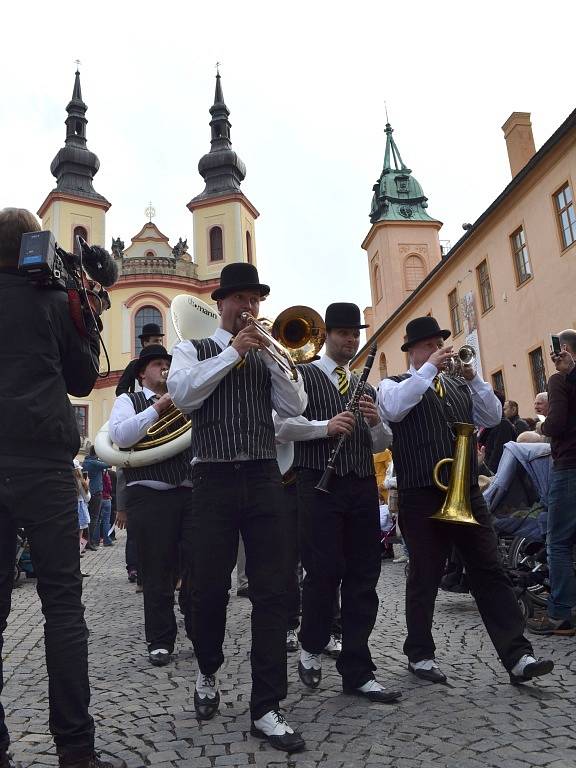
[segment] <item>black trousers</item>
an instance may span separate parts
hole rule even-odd
[[[246,554],[246,571],[250,587],[252,640],[251,657],[252,672],[251,715],[254,720],[277,707],[287,693],[286,640],[286,601],[289,573],[288,564],[286,512],[280,475],[276,460],[251,461],[196,464],[193,470],[193,496],[192,535],[186,538],[191,544],[191,585],[189,599],[192,610],[192,639],[201,672],[205,674],[215,674],[222,664],[227,605],[231,586],[231,574],[236,564],[239,534],[243,537]]]
[[[430,519],[431,515],[440,509],[445,497],[444,493],[434,487],[403,490],[399,491],[399,524],[410,553],[409,573],[406,586],[406,612],[407,636],[403,650],[411,662],[434,658],[435,646],[432,636],[432,624],[436,595],[452,545],[456,547],[465,564],[470,587],[489,635],[505,668],[509,671],[523,655],[532,653],[532,646],[523,635],[524,621],[509,578],[501,564],[497,549],[497,540],[485,502],[478,486],[471,488],[471,504],[474,517],[481,525],[452,524]]]
[[[299,521],[296,480],[290,484],[284,486],[284,493],[287,510],[288,533],[287,542],[290,559],[290,578],[288,596],[288,629],[295,630],[300,626],[301,606],[302,572],[300,549]],[[340,604],[340,586],[339,584],[334,596],[332,620],[330,634],[340,638],[342,631]]]
[[[89,535],[90,543],[98,548],[100,540],[101,516],[102,492],[92,493],[88,506],[90,516]]]
[[[139,574],[143,588],[145,629],[146,640],[149,652],[161,648],[173,651],[177,634],[177,626],[174,610],[174,592],[179,570],[179,550],[192,509],[192,493],[189,486],[166,490],[158,490],[140,485],[133,485],[126,488],[126,507],[129,523],[137,542]]]
[[[330,495],[314,489],[324,472],[300,468],[297,473],[297,483],[302,561],[305,572],[302,595],[302,621],[299,638],[303,648],[312,653],[320,653],[329,641],[333,616],[334,595],[341,583],[342,651],[336,664],[346,686],[359,687],[372,678],[375,669],[370,652],[368,642],[375,623],[379,604],[376,588],[381,568],[379,507],[377,487],[374,476],[359,478],[352,473],[344,477],[334,477]]]
[[[84,618],[78,540],[77,488],[71,468],[60,470],[0,470],[0,694],[3,688],[2,657],[3,636],[10,610],[14,571],[17,527],[25,527],[37,580],[37,588],[45,618],[44,628],[49,697],[49,726],[60,755],[79,757],[91,755],[94,745],[94,723],[88,711],[90,696],[87,656],[87,630]],[[8,747],[9,740],[4,711],[0,703],[0,753]]]

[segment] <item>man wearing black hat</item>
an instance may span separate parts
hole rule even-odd
[[[406,612],[407,636],[404,647],[409,669],[417,677],[436,683],[446,682],[446,676],[436,664],[432,627],[435,599],[450,548],[455,544],[465,563],[471,590],[491,639],[514,684],[548,673],[553,669],[553,661],[534,658],[531,645],[523,635],[524,622],[510,582],[499,561],[496,537],[479,486],[475,445],[471,452],[471,510],[479,525],[451,523],[430,519],[442,506],[445,494],[433,485],[433,470],[438,461],[453,457],[455,442],[452,424],[459,422],[474,424],[478,427],[493,427],[500,423],[501,404],[489,385],[475,373],[473,366],[463,367],[463,378],[444,375],[444,370],[454,348],[443,345],[451,332],[441,329],[434,318],[427,316],[414,319],[407,324],[405,341],[401,349],[409,353],[410,369],[406,374],[383,380],[379,385],[378,398],[381,416],[392,427],[394,458],[399,496],[400,526],[410,554],[410,566],[406,589]]]
[[[118,383],[115,393],[118,398],[122,393],[135,392],[135,382],[137,377],[136,370],[137,360],[132,360],[126,367]],[[141,334],[138,337],[143,348],[152,345],[162,345],[164,336],[159,325],[155,323],[148,323],[143,325]]]
[[[265,351],[265,338],[246,320],[245,313],[257,318],[261,299],[269,294],[269,287],[260,283],[256,267],[243,262],[225,266],[220,275],[220,287],[211,294],[221,315],[220,326],[210,338],[182,342],[175,347],[167,385],[175,405],[192,417],[192,449],[197,461],[193,469],[192,568],[192,639],[199,666],[194,701],[199,719],[211,719],[220,705],[217,673],[224,660],[222,650],[231,573],[236,563],[239,531],[244,542],[252,608],[252,691],[250,704],[253,735],[266,739],[276,748],[291,752],[304,748],[303,738],[289,727],[279,710],[280,702],[287,695],[286,640],[287,619],[285,605],[290,572],[285,541],[287,523],[281,479],[276,456],[272,408],[284,417],[300,415],[306,406],[306,397],[300,376],[295,381],[286,376]]]
[[[177,634],[176,620],[174,614],[174,590],[178,576],[178,558],[179,546],[184,538],[191,509],[190,482],[192,451],[187,449],[160,462],[142,467],[127,467],[123,469],[126,486],[125,504],[130,524],[135,526],[139,564],[142,569],[142,581],[144,597],[145,631],[150,663],[156,666],[162,666],[170,662]],[[133,369],[142,386],[142,391],[122,394],[115,401],[109,420],[109,435],[120,448],[128,448],[139,442],[173,403],[166,389],[166,378],[172,357],[162,345],[150,345],[142,349]]]
[[[344,691],[377,702],[390,702],[400,697],[400,691],[385,688],[373,678],[375,669],[368,644],[378,610],[377,584],[381,566],[379,504],[372,453],[385,449],[390,444],[390,434],[378,415],[375,390],[368,385],[360,402],[360,412],[356,418],[345,409],[359,378],[349,371],[349,363],[358,350],[361,325],[359,308],[355,304],[335,303],[328,307],[326,313],[326,353],[317,361],[299,367],[308,397],[308,405],[302,417],[287,419],[276,417],[277,438],[281,442],[294,441],[294,468],[296,472],[302,560],[305,576],[302,593],[301,651],[298,670],[302,683],[314,689],[320,684],[322,653],[330,638],[334,596],[341,585],[342,650],[335,665],[342,676]],[[343,434],[348,437],[336,461],[336,472],[330,494],[315,489],[323,474],[336,438]]]

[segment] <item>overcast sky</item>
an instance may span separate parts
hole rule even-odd
[[[118,235],[128,244],[146,221],[144,211],[150,199],[158,212],[154,221],[174,245],[180,235],[192,242],[192,216],[184,206],[205,186],[196,169],[199,158],[209,150],[209,108],[213,102],[215,62],[220,60],[224,96],[231,113],[233,146],[248,167],[242,190],[261,213],[255,228],[260,278],[272,286],[267,316],[293,304],[308,304],[322,312],[330,301],[351,300],[363,307],[371,301],[365,253],[360,246],[368,230],[372,187],[382,170],[386,102],[400,152],[429,199],[429,213],[445,223],[439,237],[454,242],[463,234],[462,223],[474,221],[509,181],[510,174],[501,126],[512,111],[530,111],[537,149],[574,108],[574,38],[576,7],[574,0],[454,2],[299,2],[128,2],[65,2],[8,4],[2,12],[0,131],[0,205],[24,206],[36,211],[55,183],[48,166],[65,139],[65,107],[71,97],[76,58],[80,58],[83,97],[88,106],[87,146],[98,155],[102,166],[93,185],[113,204],[107,216],[106,246]]]

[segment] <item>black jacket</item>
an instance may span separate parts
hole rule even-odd
[[[119,380],[115,393],[117,398],[122,394],[135,391],[136,369],[137,360],[131,360],[126,367]]]
[[[80,438],[73,409],[66,393],[82,398],[90,393],[96,381],[99,361],[99,342],[97,338],[86,339],[80,336],[70,316],[67,293],[57,289],[36,287],[14,270],[0,269],[0,323],[2,370],[0,377],[0,465],[19,464],[19,458],[47,459],[52,462],[71,464],[80,447]]]

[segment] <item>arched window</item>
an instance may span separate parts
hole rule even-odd
[[[374,295],[375,304],[381,300],[382,296],[382,287],[380,273],[380,268],[378,264],[374,265],[373,273]]]
[[[425,277],[425,267],[421,258],[416,255],[411,255],[406,258],[404,265],[404,273],[406,290],[412,292],[418,287]]]
[[[210,261],[219,261],[223,260],[223,241],[222,230],[219,226],[215,226],[210,229],[209,237],[210,243]]]
[[[136,313],[134,319],[135,356],[138,356],[142,348],[142,344],[139,336],[142,332],[143,326],[149,323],[156,323],[162,330],[162,314],[158,309],[152,306],[146,306],[139,309]]]
[[[82,226],[76,226],[73,231],[73,252],[77,255],[79,255],[79,251],[77,241],[77,236],[81,237],[83,240],[88,241],[88,236],[86,228]]]
[[[383,379],[388,377],[386,354],[383,353],[381,353],[379,359],[379,364],[380,378]]]
[[[252,264],[253,262],[252,247],[252,240],[251,235],[249,231],[246,231],[246,239],[247,259],[248,263]]]
[[[145,257],[151,259],[155,258],[155,252],[150,250],[145,253]]]

